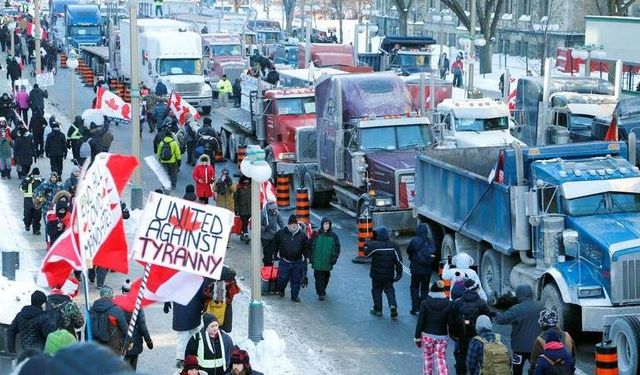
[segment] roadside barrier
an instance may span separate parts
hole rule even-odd
[[[361,264],[370,262],[371,258],[365,256],[364,250],[367,239],[371,239],[373,236],[373,227],[372,218],[368,216],[363,215],[357,219],[358,237],[358,250],[357,255],[352,261],[355,263],[361,263]]]
[[[595,373],[597,375],[619,375],[618,362],[617,347],[611,343],[611,341],[596,344],[595,359],[596,366]]]
[[[299,188],[296,192],[296,201],[295,214],[299,221],[309,225],[310,222],[309,197],[307,188]]]
[[[60,60],[60,67],[63,68],[67,68],[67,57],[65,53],[61,53]]]
[[[277,176],[276,189],[277,206],[281,208],[286,208],[290,206],[290,202],[289,179],[289,175],[282,174]]]

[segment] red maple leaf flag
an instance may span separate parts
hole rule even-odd
[[[618,133],[617,118],[615,114],[614,114],[610,125],[605,136],[604,140],[607,141],[618,141]]]
[[[170,219],[170,223],[175,227],[186,230],[191,232],[196,231],[202,227],[202,223],[196,220],[192,211],[188,207],[184,207],[181,214],[179,218],[173,215]]]
[[[66,281],[70,273],[74,270],[80,270],[84,267],[81,259],[77,234],[74,233],[70,227],[60,235],[47,252],[41,264],[37,279],[37,285],[50,288],[61,288]],[[75,209],[72,213],[72,221],[75,220]]]
[[[180,125],[184,125],[191,116],[196,120],[200,118],[199,112],[178,94],[172,91],[169,103],[170,107],[172,111],[175,115]]]
[[[119,118],[130,121],[130,105],[117,95],[109,91],[102,87],[98,87],[96,94],[96,100],[95,109],[101,109],[106,112],[109,116]]]

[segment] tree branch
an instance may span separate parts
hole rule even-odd
[[[441,0],[442,4],[444,5],[452,11],[463,25],[470,31],[470,20],[461,5],[455,0]]]

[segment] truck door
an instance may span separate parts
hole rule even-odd
[[[281,142],[282,138],[281,129],[276,129],[275,116],[275,105],[273,100],[265,100],[263,113],[264,117],[264,122],[267,134],[267,138],[269,142]]]

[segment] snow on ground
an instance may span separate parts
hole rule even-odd
[[[16,275],[17,281],[13,281],[9,280],[3,276],[0,276],[0,306],[3,306],[0,310],[0,324],[10,325],[17,313],[21,310],[23,306],[30,304],[30,297],[33,292],[38,289],[33,280],[32,273],[25,273],[23,272]]]

